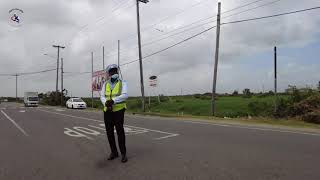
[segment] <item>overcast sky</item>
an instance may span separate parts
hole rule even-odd
[[[106,64],[117,63],[117,39],[121,40],[121,64],[138,59],[137,46],[136,8],[134,0],[0,0],[0,74],[9,74],[38,71],[56,68],[57,49],[51,46],[55,44],[67,47],[60,54],[65,60],[65,72],[86,72],[91,71],[91,52],[94,52],[94,70],[102,70],[102,46],[105,46]],[[302,87],[307,85],[315,87],[320,78],[320,63],[319,59],[320,45],[320,10],[316,10],[292,15],[244,23],[225,25],[221,27],[221,39],[217,89],[220,93],[249,88],[256,92],[272,90],[273,84],[273,47],[278,46],[279,89],[283,90],[290,84]],[[215,37],[216,29],[212,30],[173,48],[143,60],[146,94],[186,94],[210,92],[212,88],[212,79],[215,48]],[[143,57],[160,50],[210,27],[216,25],[217,0],[152,0],[147,4],[140,4],[142,44],[146,44],[142,49]],[[320,6],[320,0],[262,0],[249,6],[231,10],[257,0],[222,0],[222,18],[222,22],[226,22],[269,15]],[[32,91],[45,92],[55,90],[56,71],[36,75],[20,76],[18,84],[20,97],[26,91]],[[74,96],[90,96],[91,92],[90,88],[91,74],[65,73],[64,87]],[[128,81],[130,96],[141,95],[140,88],[139,65],[137,62],[121,67],[124,79]],[[1,89],[0,96],[15,96],[15,77],[7,76],[0,76]],[[9,22],[9,11],[14,8],[19,8],[25,12],[21,15],[22,25],[14,28]],[[149,88],[148,77],[152,75],[158,75],[159,88],[154,89]],[[213,17],[183,28],[179,28],[208,17]],[[177,34],[161,41],[157,40],[172,34]]]

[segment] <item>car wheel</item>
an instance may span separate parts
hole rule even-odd
[[[72,104],[72,109],[74,109],[73,105]]]

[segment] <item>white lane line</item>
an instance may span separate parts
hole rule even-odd
[[[125,125],[125,126],[139,129],[143,130],[147,130],[153,132],[154,132],[165,134],[172,135],[175,133],[171,133],[162,131],[149,129],[140,127],[133,126],[129,125]]]
[[[99,122],[104,122],[99,120],[88,118],[82,117],[70,115],[65,114],[61,113],[48,111],[40,109],[37,110],[41,111],[54,114],[61,115],[63,116],[75,118],[82,119],[90,121]]]
[[[155,138],[155,140],[159,140],[173,137],[178,136],[180,135],[178,134],[172,134],[170,135],[158,138]]]
[[[11,118],[2,110],[1,109],[1,113],[9,120],[22,132],[25,136],[29,136],[15,121]]]
[[[214,126],[227,127],[237,128],[253,130],[266,131],[278,132],[283,133],[287,133],[303,135],[320,136],[320,134],[314,133],[300,132],[296,131],[284,130],[275,129],[263,128],[252,127],[236,125],[222,124],[212,123],[198,122],[184,121],[182,122],[195,124],[208,125]]]
[[[39,109],[37,110],[41,111],[54,114],[61,115],[63,116],[75,118],[82,119],[90,121],[100,122],[104,122],[99,120],[88,118],[77,116],[69,115],[61,113],[53,112]],[[171,137],[177,136],[180,134],[176,134],[162,131],[149,129],[140,127],[125,125],[125,126],[139,129],[143,130],[152,131],[150,132],[155,132],[159,133],[166,134]],[[163,136],[165,137],[160,137],[162,138],[166,137],[167,138],[169,137]],[[159,138],[154,138],[157,139]]]

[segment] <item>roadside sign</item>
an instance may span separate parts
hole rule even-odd
[[[92,90],[95,91],[101,91],[102,87],[104,83],[107,79],[107,75],[105,71],[103,69],[102,71],[98,71],[93,73],[92,78]]]

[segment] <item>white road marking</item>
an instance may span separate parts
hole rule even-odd
[[[72,129],[67,128],[63,128],[65,129],[64,134],[69,135],[67,136],[75,137],[79,138],[82,137],[86,138],[90,140],[94,140],[92,138],[87,136]]]
[[[126,125],[125,126],[139,129],[143,130],[152,131],[150,132],[155,132],[159,133],[166,134],[169,136],[167,137],[168,136],[160,137],[161,138],[166,138],[177,136],[180,134],[171,133],[157,130],[156,130],[139,127]],[[102,122],[104,121],[94,119],[88,118],[77,116],[69,115],[61,113],[54,112],[43,110],[38,109],[41,111],[45,112],[59,115],[69,117],[81,119],[91,121],[98,122]],[[155,138],[155,140],[158,140],[158,138]],[[138,132],[136,133],[141,133],[139,132]]]
[[[56,109],[56,111],[60,112],[64,112],[66,110],[62,109]]]
[[[126,135],[132,135],[146,133],[149,131],[145,130],[136,130],[126,127],[127,126],[126,124],[124,128],[125,132],[125,133],[129,133]],[[90,127],[95,128],[97,129],[106,131],[106,129],[104,128],[91,125],[87,125]],[[99,124],[102,125],[104,126],[104,124]],[[115,128],[115,132],[116,134],[116,130]]]
[[[70,115],[65,114],[61,113],[54,112],[43,110],[38,109],[40,110],[38,111],[41,111],[54,114],[61,115],[63,116],[75,118],[82,119],[90,121],[99,122],[104,122],[102,121],[89,118],[82,117]]]
[[[265,128],[252,127],[237,125],[222,124],[214,123],[210,123],[190,121],[184,121],[182,122],[196,124],[209,125],[213,126],[228,127],[239,128],[252,130],[267,131],[277,132],[284,133],[298,134],[303,135],[320,136],[320,134],[314,133],[300,132],[296,131],[284,130],[275,129]]]
[[[178,134],[173,134],[171,135],[170,135],[158,138],[155,138],[155,140],[159,140],[173,137],[180,135]]]
[[[92,135],[96,136],[102,134],[100,132],[90,129],[83,127],[74,127],[75,130],[76,128],[76,130],[81,132],[84,133],[91,135]]]
[[[1,109],[1,113],[9,120],[22,132],[25,136],[29,136],[15,121],[11,118],[2,110]]]
[[[27,111],[24,110],[20,110],[19,112],[23,113]]]

